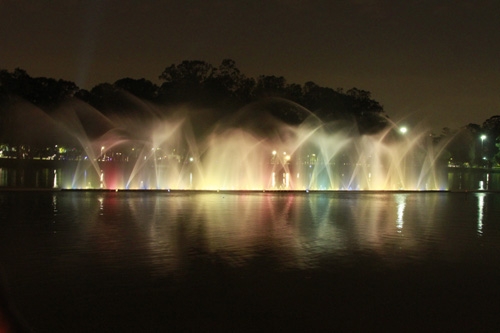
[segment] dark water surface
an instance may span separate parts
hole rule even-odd
[[[483,192],[471,193],[430,192],[412,193],[217,193],[22,191],[0,191],[0,257],[3,293],[16,316],[24,325],[37,332],[244,331],[384,331],[390,329],[409,331],[480,331],[500,329],[500,194]]]

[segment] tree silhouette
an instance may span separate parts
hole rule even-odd
[[[153,101],[157,98],[158,94],[159,87],[150,81],[143,78],[141,79],[124,78],[115,82],[114,85],[115,87],[120,88],[142,99],[146,100]]]
[[[167,103],[186,102],[202,103],[207,97],[205,86],[206,82],[212,75],[214,70],[213,66],[206,62],[197,60],[192,61],[184,61],[178,65],[173,64],[164,70],[158,78],[165,81],[161,86],[159,91],[162,101]]]
[[[66,98],[73,97],[79,89],[75,83],[68,81],[42,77],[36,78],[29,76],[25,70],[17,68],[11,73],[4,70],[0,71],[0,82],[2,98],[4,102],[8,100],[14,101],[19,97],[37,106],[48,110],[56,106]]]

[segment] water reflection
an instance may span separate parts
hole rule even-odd
[[[104,198],[102,197],[100,197],[97,199],[99,203],[99,215],[102,216],[104,215],[103,210],[104,212]]]
[[[81,219],[85,226],[82,247],[96,247],[105,260],[114,261],[132,256],[151,268],[153,274],[163,275],[184,268],[194,259],[218,260],[235,267],[242,267],[264,258],[283,268],[308,268],[320,266],[325,256],[343,258],[359,251],[378,255],[388,261],[423,258],[438,247],[442,256],[455,251],[453,238],[470,237],[466,234],[452,234],[463,224],[468,213],[460,211],[459,205],[464,203],[451,201],[449,195],[436,193],[418,194],[238,194],[185,194],[104,193],[99,195],[87,194],[92,200],[86,203],[96,208],[87,209]],[[477,234],[483,234],[484,205],[485,194],[480,192],[477,196]],[[447,245],[440,242],[447,238]],[[84,207],[77,207],[80,213]],[[464,200],[463,195],[456,200]],[[60,199],[57,203],[61,211]],[[79,201],[74,203],[81,206]]]
[[[388,303],[393,314],[425,293],[431,306],[444,292],[458,297],[450,302],[445,298],[438,308],[446,308],[467,298],[462,294],[464,282],[469,284],[469,295],[475,295],[477,288],[496,305],[500,259],[500,195],[496,193],[292,193],[250,193],[244,194],[164,192],[128,192],[2,191],[0,195],[0,262],[5,266],[8,280],[27,307],[33,321],[44,327],[49,317],[54,327],[59,327],[60,318],[69,318],[66,324],[89,324],[81,313],[90,313],[96,318],[103,318],[98,325],[107,325],[110,318],[117,318],[117,323],[123,323],[123,311],[140,321],[153,313],[164,321],[166,310],[175,314],[179,304],[186,313],[201,313],[219,305],[202,318],[201,322],[227,310],[224,320],[249,308],[249,323],[270,309],[283,309],[280,315],[288,313],[291,305],[297,309],[291,316],[303,316],[302,304],[315,305],[310,313],[326,313],[318,322],[348,304],[353,308],[349,323],[359,319],[359,305],[365,314],[378,307],[381,316],[385,316]],[[415,314],[414,308],[410,307],[401,327]],[[322,312],[324,304],[335,302],[330,313]],[[476,304],[488,306],[480,296]],[[427,309],[427,301],[417,311]],[[86,327],[85,331],[95,331],[95,327]],[[192,317],[186,316],[181,321],[189,321]],[[41,299],[47,306],[39,307]],[[452,308],[450,319],[456,315]],[[39,330],[51,332],[58,329]]]
[[[28,203],[0,193],[2,210],[6,212],[15,210],[16,205],[30,206],[39,226],[46,226],[50,233],[37,235],[32,232],[30,240],[23,236],[29,246],[39,246],[51,261],[46,265],[74,265],[77,270],[82,257],[103,265],[103,270],[129,267],[152,276],[163,276],[185,272],[196,262],[220,262],[235,268],[269,264],[275,269],[300,269],[323,268],[337,262],[349,261],[353,263],[366,256],[377,257],[387,265],[398,265],[402,262],[425,260],[430,256],[438,260],[460,260],[471,258],[487,244],[494,246],[500,242],[500,229],[490,218],[499,215],[500,204],[486,204],[499,196],[493,193],[353,193],[262,193],[234,194],[210,193],[82,192],[37,193],[36,201]],[[26,224],[34,219],[26,217]],[[497,210],[487,212],[487,207]],[[477,234],[482,237],[479,245]],[[15,221],[22,221],[22,215]]]
[[[403,229],[404,219],[404,212],[406,204],[406,200],[407,194],[397,194],[395,198],[397,203],[397,216],[396,225],[398,233],[401,233]]]
[[[56,215],[58,211],[57,208],[57,196],[58,195],[54,194],[52,196],[52,203],[53,211],[54,215]]]
[[[476,196],[478,200],[478,207],[477,226],[477,234],[482,237],[483,231],[483,222],[484,214],[485,198],[486,194],[484,193],[477,193]]]

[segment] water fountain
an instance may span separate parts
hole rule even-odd
[[[160,117],[153,107],[145,106],[140,115],[106,116],[83,102],[73,100],[51,115],[51,123],[66,134],[61,140],[74,142],[78,152],[58,163],[54,173],[53,186],[65,189],[154,189],[177,190],[382,190],[434,190],[445,189],[445,184],[437,166],[439,151],[436,152],[425,131],[415,130],[404,134],[399,132],[396,124],[375,135],[359,135],[355,128],[337,123],[324,123],[305,110],[281,100],[307,114],[306,120],[297,125],[289,125],[272,116],[261,104],[251,105],[221,120],[210,130],[198,131],[204,119],[193,110],[183,110]],[[146,118],[143,112],[149,112]]]

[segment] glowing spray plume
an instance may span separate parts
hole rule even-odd
[[[151,121],[141,121],[127,116],[107,118],[88,106],[82,111],[80,105],[58,119],[79,142],[81,151],[74,168],[60,170],[58,186],[69,188],[148,189],[240,190],[432,190],[444,188],[438,161],[438,155],[424,131],[410,130],[399,130],[396,124],[374,135],[359,135],[354,128],[335,123],[324,123],[312,115],[298,125],[285,124],[267,113],[246,109],[222,121],[215,127],[200,134],[196,127],[203,121],[196,112],[188,110],[167,119],[158,117]],[[102,134],[92,139],[76,121],[83,114],[92,114],[106,130]]]

